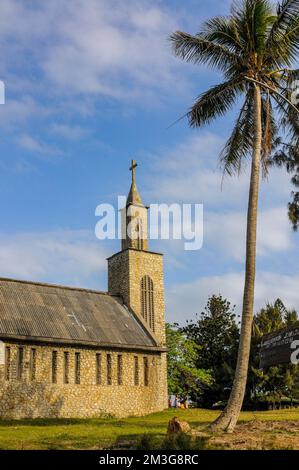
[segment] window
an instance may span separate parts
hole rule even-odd
[[[144,319],[149,325],[152,330],[154,331],[154,294],[153,282],[151,278],[146,275],[141,280],[141,312]]]
[[[122,355],[118,355],[117,358],[117,371],[118,385],[122,385],[123,383],[123,357]]]
[[[112,359],[111,354],[107,354],[107,385],[112,385]]]
[[[137,386],[139,385],[139,360],[138,356],[134,356],[134,385]]]
[[[19,347],[17,353],[17,380],[21,380],[23,376],[24,360],[24,349],[23,347]]]
[[[146,357],[143,358],[144,366],[144,385],[147,386],[148,386],[149,382],[149,373],[148,358]]]
[[[137,247],[139,250],[143,250],[144,246],[143,245],[143,230],[142,219],[140,218],[138,218],[136,224],[136,229],[138,234],[137,237]]]
[[[31,348],[30,353],[30,381],[35,381],[36,377],[36,350],[35,348]]]
[[[75,384],[80,384],[80,354],[81,353],[77,352],[75,354]]]
[[[5,349],[5,380],[10,380],[11,361],[11,348],[7,346]]]
[[[57,383],[57,351],[52,351],[52,383]],[[67,383],[66,381],[65,383]]]
[[[99,385],[101,384],[101,355],[102,354],[98,353],[96,355],[96,384]]]
[[[64,352],[64,383],[67,384],[69,383],[69,354],[68,352]]]

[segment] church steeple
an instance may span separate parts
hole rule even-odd
[[[122,230],[123,234],[122,245],[122,250],[130,248],[140,250],[147,250],[148,246],[147,240],[148,238],[147,230],[148,232],[147,221],[147,208],[143,203],[137,188],[135,171],[137,164],[135,160],[132,160],[130,169],[131,173],[131,185],[126,202],[126,206],[123,210],[122,221]]]
[[[139,316],[145,327],[150,330],[158,344],[165,345],[164,295],[163,272],[163,264],[162,255],[148,250],[148,208],[143,204],[137,189],[135,172],[137,164],[133,159],[130,169],[132,173],[132,179],[126,205],[121,211],[122,227],[122,246],[120,251],[108,258],[108,292],[113,295],[120,296],[125,304]]]
[[[136,205],[143,205],[142,201],[137,188],[136,181],[135,170],[138,165],[137,164],[135,160],[131,160],[131,167],[128,169],[131,171],[132,175],[132,180],[130,190],[126,202],[127,206],[131,204]]]

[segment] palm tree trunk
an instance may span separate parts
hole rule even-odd
[[[245,283],[244,287],[242,320],[238,356],[233,385],[230,397],[226,408],[211,426],[211,430],[226,430],[232,433],[239,417],[243,402],[246,388],[249,361],[252,330],[254,297],[256,262],[256,246],[257,224],[258,200],[260,172],[260,167],[262,136],[261,109],[261,91],[259,86],[255,84],[254,95],[254,145],[252,159],[250,185],[247,218],[246,253]]]

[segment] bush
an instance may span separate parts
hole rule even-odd
[[[189,434],[183,433],[179,433],[170,436],[166,436],[160,447],[161,450],[202,450],[206,448],[209,438],[200,436],[193,436]]]

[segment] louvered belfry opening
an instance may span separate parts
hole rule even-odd
[[[142,219],[140,218],[138,218],[136,224],[136,229],[138,233],[138,239],[137,237],[138,244],[137,242],[137,247],[139,250],[143,250],[144,246],[143,241],[144,234],[143,236],[143,230]]]
[[[154,291],[153,282],[151,278],[147,275],[141,279],[141,312],[144,319],[149,325],[154,332],[155,328],[154,307]]]

